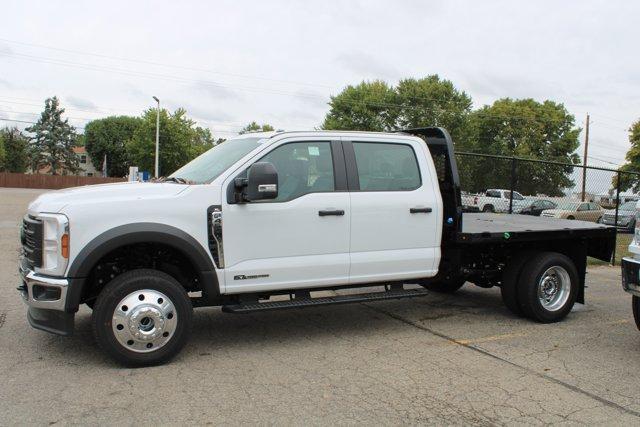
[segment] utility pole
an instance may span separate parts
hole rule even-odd
[[[583,161],[583,173],[582,182],[581,201],[584,202],[585,200],[586,181],[586,177],[587,169],[586,170],[587,163],[588,149],[589,137],[589,133],[590,117],[588,113],[586,117],[585,141]]]
[[[154,175],[157,179],[159,175],[159,137],[160,115],[160,100],[155,96],[153,98],[157,103],[157,112],[156,129],[156,133],[155,156],[155,170]]]

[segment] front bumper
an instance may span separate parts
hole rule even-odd
[[[30,270],[25,270],[21,268],[20,273],[21,283],[18,289],[24,301],[28,307],[28,320],[32,327],[49,332],[61,335],[71,335],[73,331],[75,314],[66,312],[65,309],[67,296],[69,285],[69,281],[64,278],[54,278],[40,275]]]
[[[621,264],[622,272],[622,285],[624,290],[632,295],[640,297],[640,261],[633,258],[624,257]]]
[[[635,216],[619,215],[616,224],[615,216],[605,215],[602,220],[603,224],[608,225],[614,225],[620,228],[628,228],[634,223]]]

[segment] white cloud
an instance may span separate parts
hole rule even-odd
[[[183,106],[195,116],[224,128],[221,122],[273,121],[276,126],[299,129],[299,124],[315,126],[322,122],[329,97],[346,85],[378,77],[392,82],[403,77],[418,77],[436,73],[468,92],[477,107],[503,96],[551,99],[562,103],[581,121],[588,110],[596,124],[592,129],[595,153],[600,143],[625,148],[626,133],[598,125],[598,115],[613,117],[623,130],[640,115],[637,106],[639,56],[634,54],[640,35],[640,3],[614,0],[608,1],[590,0],[518,2],[504,0],[390,1],[289,0],[193,2],[187,7],[173,1],[112,1],[108,9],[94,3],[68,1],[62,9],[57,2],[39,2],[36,8],[31,2],[9,0],[3,3],[3,13],[13,19],[3,21],[3,36],[17,41],[71,50],[66,52],[0,41],[1,96],[29,99],[40,106],[45,97],[55,94],[75,108],[135,114],[153,106],[152,94],[160,97],[164,105]],[[615,156],[624,157],[624,148],[616,148]],[[104,67],[119,68],[125,72],[108,71]],[[144,62],[125,61],[113,58],[128,58]]]

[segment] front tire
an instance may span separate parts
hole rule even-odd
[[[161,364],[169,360],[179,352],[186,343],[190,334],[192,324],[193,308],[187,293],[180,283],[166,273],[149,269],[141,269],[127,272],[115,278],[102,290],[95,303],[92,318],[94,336],[100,347],[119,363],[131,367],[148,366]]]
[[[560,321],[570,312],[577,298],[579,279],[577,270],[573,262],[565,255],[553,252],[543,252],[535,255],[525,264],[520,275],[518,289],[518,300],[523,313],[530,318],[541,323],[551,323]]]

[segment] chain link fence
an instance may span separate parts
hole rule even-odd
[[[463,209],[468,212],[490,212],[529,215],[551,218],[589,221],[618,227],[621,232],[633,233],[635,226],[635,204],[640,199],[640,195],[627,191],[621,191],[620,183],[637,178],[640,174],[636,173],[604,168],[569,164],[551,161],[462,152],[455,152],[461,183]]]

